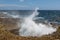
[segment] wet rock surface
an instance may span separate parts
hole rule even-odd
[[[60,26],[58,28],[57,31],[52,34],[49,35],[45,35],[41,37],[23,37],[18,35],[18,30],[20,30],[18,28],[17,29],[10,29],[10,28],[15,28],[16,23],[12,22],[13,20],[10,19],[5,19],[3,20],[3,19],[0,19],[0,40],[60,40]],[[8,27],[10,30],[8,30]],[[7,20],[5,21],[5,20]],[[10,20],[10,21],[9,21]],[[8,21],[8,22],[7,21]],[[9,22],[9,23],[8,23]],[[12,24],[13,24],[13,25]],[[8,26],[7,26],[8,25]],[[12,26],[11,25],[12,25]]]

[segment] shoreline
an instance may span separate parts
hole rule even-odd
[[[56,39],[60,40],[60,25],[56,25],[59,27],[56,32],[53,33],[53,34],[41,36],[42,37],[23,37],[18,35],[18,31],[16,34],[16,31],[19,30],[15,28],[15,29],[12,28],[17,27],[15,26],[17,21],[19,20],[17,19],[12,19],[14,18],[10,19],[5,19],[7,18],[3,19],[0,18],[0,22],[3,22],[1,23],[0,23],[0,39],[7,40],[5,39],[10,40],[58,40]],[[8,27],[11,27],[12,29],[9,28],[8,30]],[[56,24],[51,24],[54,25]],[[2,33],[3,35],[1,35]],[[12,22],[13,21],[15,22]],[[8,22],[9,22],[9,23],[8,24]],[[13,24],[14,24],[14,25],[13,26]],[[1,27],[1,25],[2,25],[2,26]],[[4,30],[5,29],[7,30]],[[9,31],[9,29],[10,29],[10,30]],[[7,35],[7,36],[6,37],[6,35]],[[2,39],[1,37],[2,36]]]

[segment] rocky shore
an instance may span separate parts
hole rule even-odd
[[[0,18],[0,40],[60,40],[60,26],[57,25],[58,27],[57,31],[54,33],[50,35],[45,35],[41,37],[24,37],[17,35],[19,33],[15,31],[19,30],[18,29],[16,25],[18,20],[19,19],[14,19],[10,18],[12,19],[6,18],[4,19]]]

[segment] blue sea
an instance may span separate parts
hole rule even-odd
[[[60,25],[60,10],[38,10],[39,15],[35,16],[37,17],[35,18],[40,17],[39,20],[47,20],[49,22],[59,23]],[[0,10],[0,14],[2,14],[2,12],[7,12],[7,14],[14,15],[18,15],[23,17],[28,16],[32,14],[34,10]]]
[[[39,10],[38,13],[39,11],[39,15],[37,16],[41,17],[40,16],[45,18],[47,20],[53,22],[53,21],[56,22],[60,22],[60,10]]]

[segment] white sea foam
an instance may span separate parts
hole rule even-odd
[[[38,15],[40,13],[37,12],[38,8],[37,7],[33,13],[31,13],[33,14],[27,17],[23,18],[24,21],[22,21],[21,25],[17,25],[20,26],[19,33],[20,36],[27,36],[25,37],[30,36],[34,36],[32,37],[36,36],[39,37],[39,36],[51,34],[56,31],[56,28],[53,28],[52,25],[48,24],[50,25],[46,25],[41,23],[38,24],[33,21],[34,17]]]

